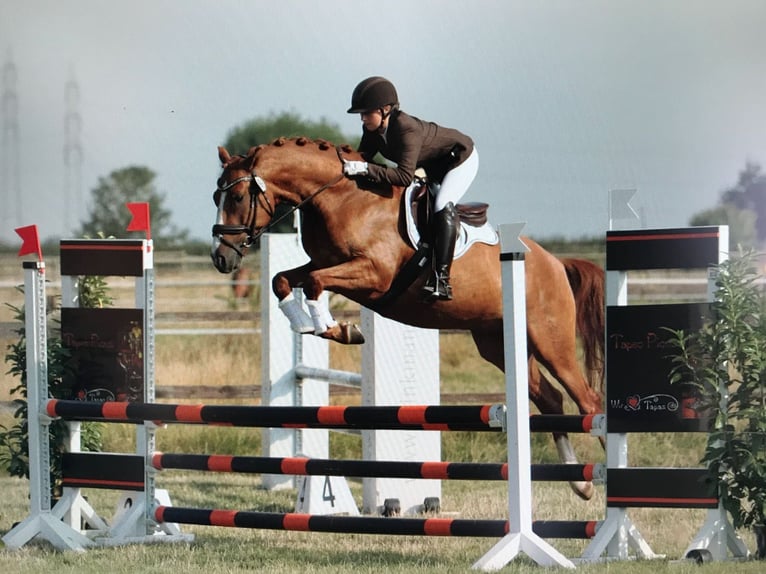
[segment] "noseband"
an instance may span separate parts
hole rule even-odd
[[[240,257],[244,256],[242,250],[248,248],[263,234],[310,201],[323,191],[335,185],[343,179],[344,175],[342,171],[337,177],[322,186],[288,211],[262,228],[256,229],[256,196],[263,195],[270,214],[273,218],[275,211],[266,193],[266,185],[263,179],[256,174],[254,169],[249,175],[238,178],[221,186],[216,187],[218,192],[225,192],[241,182],[249,182],[250,207],[247,219],[250,223],[246,225],[234,225],[214,224],[212,230],[212,235],[217,238],[220,242],[234,250]],[[245,240],[237,247],[223,236],[225,235],[237,235],[246,234]],[[343,161],[340,148],[336,146],[336,151],[341,162]],[[253,194],[253,183],[258,190]]]

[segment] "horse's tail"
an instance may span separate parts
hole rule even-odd
[[[589,383],[593,388],[603,392],[604,372],[604,360],[605,314],[604,303],[605,275],[603,269],[588,260],[568,258],[562,260],[575,299],[577,330],[582,342],[584,357],[584,363]]]

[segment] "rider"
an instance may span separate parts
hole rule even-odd
[[[423,121],[400,110],[397,92],[393,84],[383,77],[373,76],[361,81],[353,91],[348,113],[359,113],[364,127],[359,149],[365,161],[346,161],[342,170],[347,177],[363,176],[374,182],[384,182],[392,185],[406,187],[412,184],[416,167],[423,167],[432,181],[440,182],[434,204],[434,273],[429,276],[422,290],[422,296],[426,301],[451,300],[450,272],[459,223],[456,205],[474,179],[478,169],[478,155],[471,138],[456,130],[440,126],[432,122]],[[371,163],[377,152],[397,165],[389,166]]]

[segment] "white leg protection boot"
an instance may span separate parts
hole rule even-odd
[[[292,293],[291,293],[277,305],[289,320],[291,329],[297,333],[314,333],[314,324],[311,318],[303,309]]]
[[[318,300],[308,300],[306,301],[313,324],[314,332],[315,335],[319,335],[325,332],[328,328],[336,326],[338,324],[330,313],[327,303],[326,298],[321,298]]]

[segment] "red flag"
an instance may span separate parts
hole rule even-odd
[[[151,239],[150,224],[150,216],[149,203],[128,203],[126,204],[132,215],[132,219],[127,227],[127,231],[146,231],[147,239]]]
[[[42,255],[38,232],[36,225],[32,225],[28,226],[22,227],[15,229],[16,233],[22,238],[22,245],[18,253],[18,256],[37,253],[39,261],[42,261]]]

